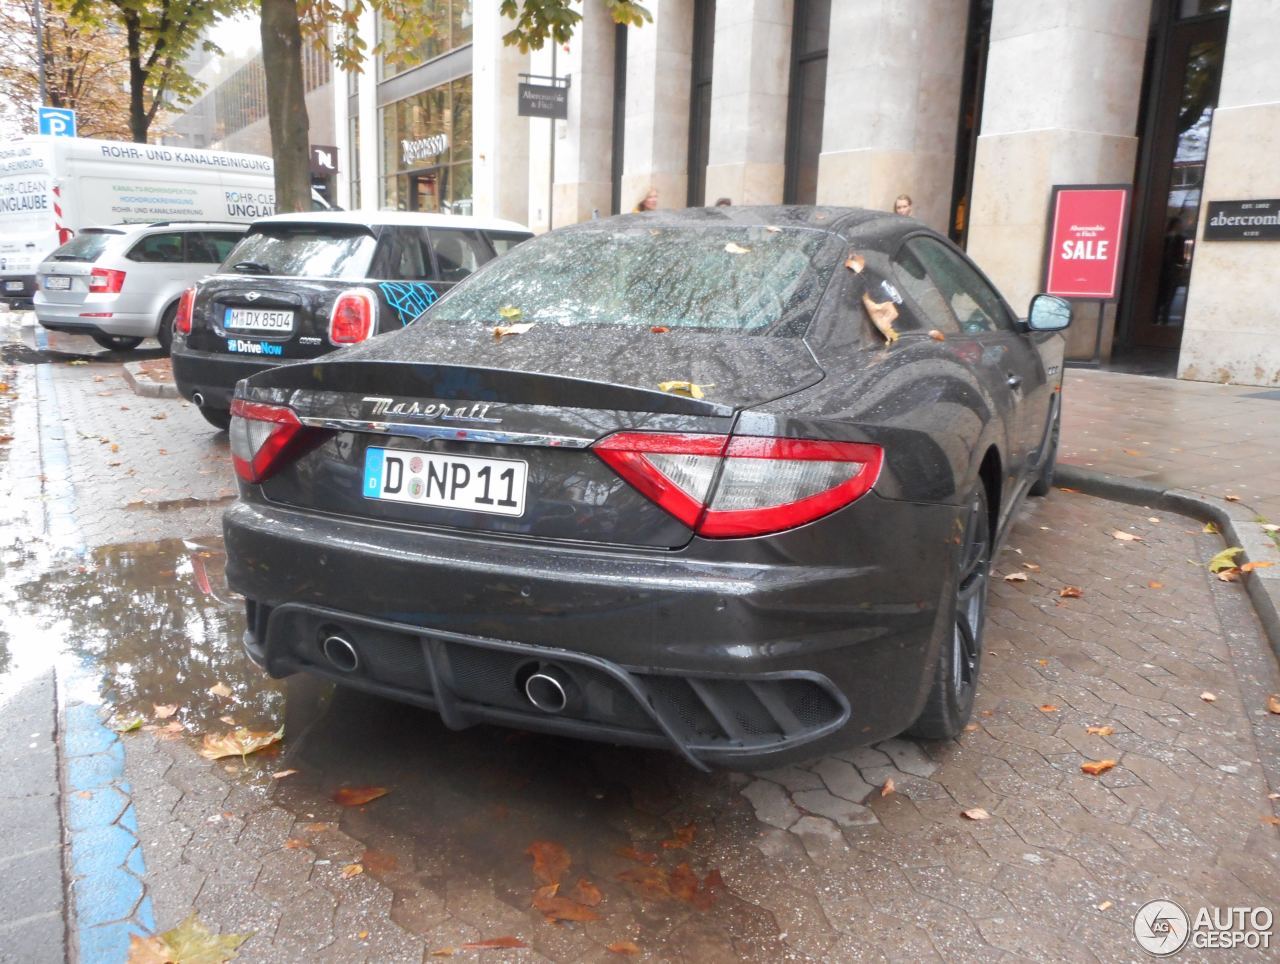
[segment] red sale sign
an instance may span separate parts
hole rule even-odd
[[[1129,189],[1127,185],[1069,186],[1054,186],[1050,209],[1049,251],[1044,291],[1061,297],[1107,300],[1116,299],[1128,209]]]

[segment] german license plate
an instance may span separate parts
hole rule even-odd
[[[231,330],[258,331],[273,333],[289,333],[293,330],[294,314],[291,310],[276,310],[233,308],[228,307],[225,311],[223,328]]]
[[[21,280],[7,280],[5,283],[5,290],[11,292],[16,291],[21,292],[25,286]]]
[[[71,286],[71,278],[68,276],[47,276],[44,280],[44,286],[46,290],[69,290]]]
[[[528,466],[525,461],[475,457],[371,447],[366,452],[363,495],[368,498],[515,517],[524,515]]]

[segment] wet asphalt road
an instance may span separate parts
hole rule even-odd
[[[269,682],[239,654],[240,608],[222,584],[217,519],[231,483],[224,441],[182,402],[136,398],[121,389],[119,358],[58,338],[44,354],[29,345],[4,349],[9,392],[0,396],[8,500],[0,552],[0,697],[54,666],[73,694],[145,725],[121,738],[156,923],[166,929],[196,910],[215,930],[252,934],[240,956],[254,960],[427,960],[432,952],[504,960],[621,960],[631,941],[646,960],[1144,959],[1132,937],[1133,912],[1149,898],[1168,897],[1191,909],[1216,904],[1280,906],[1280,852],[1268,794],[1280,789],[1280,719],[1265,713],[1266,694],[1280,691],[1275,664],[1240,587],[1210,580],[1202,565],[1222,544],[1186,520],[1061,492],[1028,505],[996,572],[1028,574],[1026,582],[996,581],[975,727],[954,744],[898,740],[766,774],[698,774],[672,754],[599,746],[483,727],[453,734],[431,714],[297,678]],[[255,755],[210,762],[198,756],[199,736],[235,726],[286,730],[282,744]],[[559,892],[580,898],[560,909],[583,919],[551,924],[531,904],[539,883],[529,849],[564,856]],[[379,787],[389,792],[363,806],[341,807],[332,797],[343,787]],[[65,427],[61,457],[39,416],[56,408]],[[465,943],[511,937],[525,949],[472,950]],[[1099,778],[1081,773],[1080,763],[1109,757],[1119,764]],[[977,806],[991,819],[971,822],[960,811]],[[1082,587],[1082,599],[1059,598],[1064,585]],[[1116,529],[1142,536],[1139,543],[1113,539]]]

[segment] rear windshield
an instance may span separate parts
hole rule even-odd
[[[494,323],[541,323],[568,326],[665,327],[789,335],[802,334],[842,249],[828,233],[810,230],[736,226],[651,225],[634,223],[623,226],[594,227],[549,234],[516,246],[438,302],[424,320]]]
[[[49,260],[71,262],[95,262],[112,238],[119,235],[123,232],[111,231],[86,230],[57,249],[50,255]]]
[[[223,272],[229,273],[356,280],[367,278],[370,263],[376,243],[368,229],[358,225],[281,225],[256,225],[228,255],[221,268]]]

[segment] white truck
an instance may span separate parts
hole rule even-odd
[[[34,293],[36,268],[51,251],[87,226],[164,221],[219,221],[247,223],[274,213],[275,199],[272,158],[264,156],[158,145],[64,137],[31,136],[0,147],[0,301],[29,306]]]

